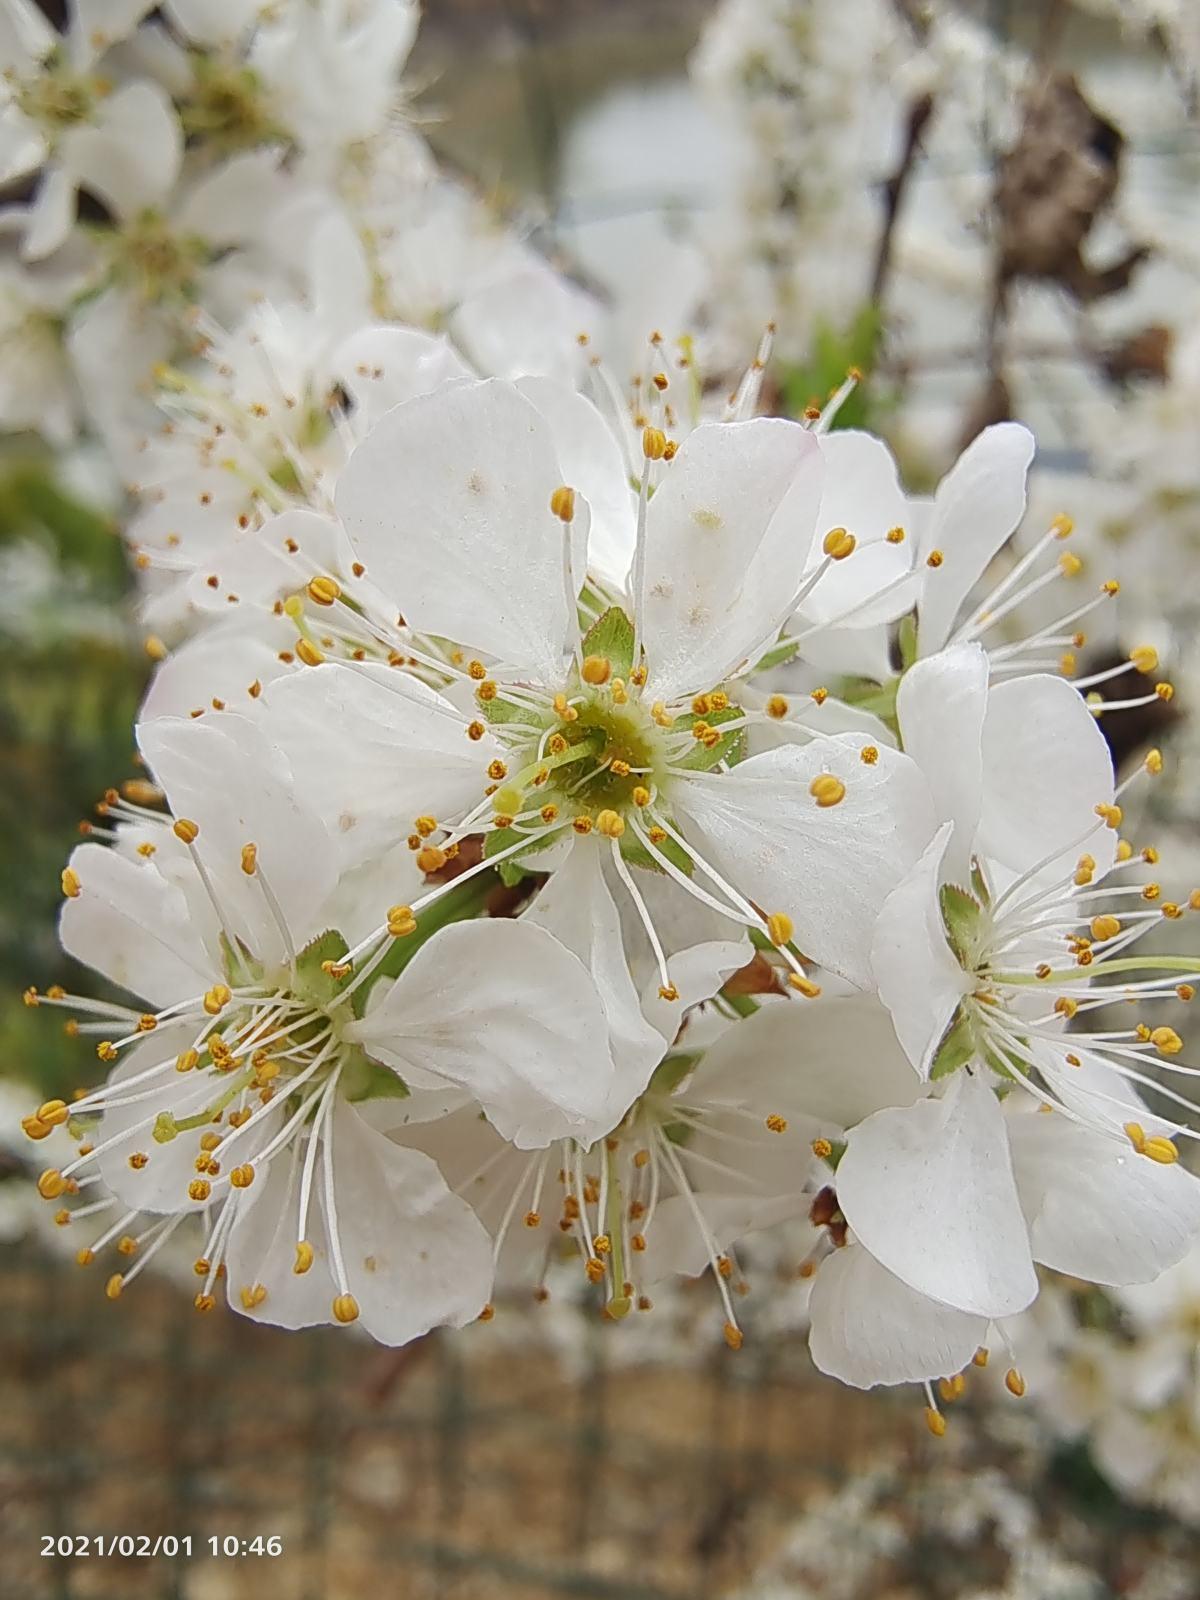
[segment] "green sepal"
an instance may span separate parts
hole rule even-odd
[[[228,983],[235,988],[248,982],[255,984],[261,983],[264,976],[264,968],[250,953],[244,944],[239,940],[235,949],[225,933],[221,932],[219,940],[223,969]]]
[[[627,864],[662,874],[664,870],[634,832],[628,828],[620,840],[621,856]],[[688,876],[694,873],[694,863],[683,849],[669,836],[653,847],[674,866]]]
[[[909,613],[902,618],[899,624],[897,639],[902,672],[907,671],[917,660],[918,641],[916,621],[913,614]]]
[[[656,1093],[667,1094],[673,1093],[694,1069],[702,1058],[702,1052],[672,1052],[666,1055],[655,1070],[650,1081],[649,1090]]]
[[[983,909],[978,900],[967,890],[957,885],[947,883],[939,888],[939,901],[943,923],[948,941],[961,965],[968,971],[975,966],[982,931]]]
[[[496,725],[515,724],[525,725],[541,728],[544,724],[542,719],[532,708],[505,699],[500,694],[488,701],[476,701],[486,721]]]
[[[501,883],[506,887],[514,887],[537,868],[524,865],[526,857],[547,848],[561,837],[560,831],[541,833],[533,836],[519,834],[514,828],[491,829],[485,836],[484,851],[485,858],[490,858],[518,844],[524,839],[527,844],[527,850],[521,852],[520,857],[511,857],[499,863],[496,868]]]
[[[497,876],[484,871],[458,886],[451,888],[428,908],[418,913],[418,928],[410,935],[393,940],[386,954],[369,979],[355,988],[350,997],[350,1007],[355,1017],[361,1019],[365,1013],[368,999],[374,984],[382,979],[395,979],[427,941],[441,929],[455,922],[469,919],[483,912],[488,898],[497,886]]]
[[[734,762],[739,759],[744,739],[744,730],[740,728],[724,736],[710,749],[698,741],[686,757],[671,763],[676,767],[697,771],[708,771],[723,760]],[[687,730],[700,720],[714,727],[740,719],[743,714],[741,707],[731,706],[724,710],[711,712],[702,717],[691,713],[675,718],[673,730]]]
[[[588,630],[582,640],[581,648],[583,656],[599,656],[607,658],[611,665],[612,676],[627,679],[634,665],[635,632],[632,622],[619,606],[610,606]]]
[[[403,1079],[390,1068],[371,1060],[361,1048],[355,1046],[349,1048],[343,1064],[340,1087],[347,1100],[356,1103],[376,1099],[409,1097],[410,1091]]]
[[[853,679],[837,687],[837,696],[848,705],[877,716],[895,735],[898,731],[896,707],[900,678],[895,677],[880,685],[869,679]]]
[[[950,1024],[943,1035],[933,1058],[930,1073],[930,1081],[936,1081],[949,1076],[977,1055],[977,1047],[974,1028],[970,1019],[960,1005]]]
[[[306,945],[297,958],[292,990],[298,997],[308,1000],[315,1007],[324,1008],[335,998],[348,979],[339,980],[322,969],[325,962],[341,963],[348,952],[348,944],[336,930],[327,930]]]

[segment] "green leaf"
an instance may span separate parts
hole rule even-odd
[[[977,899],[964,888],[953,884],[944,884],[938,891],[943,923],[948,940],[960,963],[966,969],[974,968],[979,950],[984,910]]]
[[[621,855],[627,864],[660,873],[664,870],[632,830],[627,829],[620,842]],[[688,876],[694,873],[694,864],[691,858],[670,836],[655,844],[655,849],[673,865]]]
[[[633,656],[635,637],[633,625],[624,611],[616,606],[610,606],[594,623],[582,640],[582,652],[585,657],[594,655],[607,658],[610,662],[613,676],[627,679],[634,665]]]
[[[493,699],[482,703],[481,708],[486,721],[495,724],[521,724],[541,728],[544,722],[534,710],[527,706],[506,700],[500,695]]]
[[[940,1042],[932,1063],[930,1077],[935,1081],[948,1076],[974,1058],[977,1053],[974,1026],[960,1005]]]

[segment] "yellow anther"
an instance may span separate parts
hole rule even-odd
[[[449,859],[445,850],[440,847],[432,845],[426,845],[416,853],[416,865],[424,873],[429,874],[440,870]]]
[[[118,1241],[116,1247],[118,1253],[128,1257],[134,1255],[138,1248],[138,1242],[133,1236],[125,1234]]]
[[[1148,752],[1144,760],[1144,769],[1148,774],[1158,776],[1163,770],[1164,762],[1160,749],[1154,748]]]
[[[820,808],[829,808],[841,802],[846,792],[845,784],[833,774],[823,773],[813,779],[808,790]]]
[[[678,1001],[679,997],[679,992],[674,983],[662,986],[658,990],[659,997],[665,1001],[672,1002]]]
[[[897,545],[903,543],[906,537],[905,529],[898,525],[889,529],[885,535],[886,542],[890,544]]]
[[[1184,916],[1184,908],[1178,904],[1173,902],[1166,902],[1161,907],[1161,912],[1164,917],[1170,920],[1178,920]]]
[[[1151,845],[1144,848],[1141,852],[1141,856],[1144,861],[1149,864],[1157,864],[1160,859],[1159,850],[1155,847]]]
[[[1066,577],[1073,577],[1079,574],[1083,568],[1083,561],[1073,551],[1065,551],[1059,558],[1059,567],[1062,574]]]
[[[307,639],[299,638],[295,647],[295,654],[305,665],[316,666],[323,664],[326,660],[324,653]]]
[[[550,824],[557,820],[559,813],[558,807],[553,803],[548,803],[540,809],[539,816],[544,823]]]
[[[314,1262],[314,1251],[312,1245],[306,1241],[299,1241],[295,1247],[295,1257],[292,1271],[296,1275],[302,1275],[308,1272]]]
[[[62,870],[60,881],[62,892],[67,898],[77,898],[81,892],[81,884],[78,876],[72,868],[68,867]]]
[[[394,938],[406,937],[416,931],[417,922],[410,906],[404,905],[398,905],[390,908],[387,914],[387,930],[390,936]]]
[[[731,1350],[736,1351],[741,1350],[744,1340],[743,1332],[732,1322],[725,1322],[723,1329],[724,1341]]]
[[[142,1170],[147,1166],[149,1158],[145,1152],[135,1151],[128,1158],[128,1164],[131,1169],[137,1171]]]
[[[83,1247],[76,1252],[75,1259],[77,1266],[84,1267],[91,1265],[95,1258],[94,1251],[88,1247]]]
[[[251,1311],[263,1302],[267,1296],[267,1288],[260,1283],[250,1286],[243,1286],[239,1292],[239,1299],[244,1310]]]
[[[564,523],[569,523],[574,519],[576,498],[574,489],[564,485],[555,489],[550,498],[550,508],[554,516]]]
[[[467,727],[466,731],[468,738],[475,742],[482,740],[486,732],[486,728],[484,724],[478,721],[472,721]]]
[[[1092,919],[1090,930],[1093,938],[1098,941],[1105,941],[1114,938],[1121,932],[1122,926],[1120,922],[1116,917],[1109,914],[1099,915]]]
[[[843,560],[853,553],[857,544],[855,536],[842,526],[829,530],[823,540],[822,547],[825,555],[836,561]]]
[[[926,564],[929,568],[934,569],[940,568],[945,559],[944,554],[941,550],[932,549],[926,558]]]
[[[115,1044],[110,1041],[102,1041],[96,1045],[96,1053],[99,1059],[107,1063],[115,1062],[118,1058],[119,1052]]]
[[[1074,652],[1067,651],[1059,659],[1059,670],[1064,677],[1073,677],[1077,670],[1077,658]]]
[[[347,1325],[357,1320],[359,1316],[359,1306],[354,1296],[348,1293],[337,1295],[332,1303],[332,1314],[336,1322],[342,1325]]]
[[[1168,1026],[1158,1026],[1151,1031],[1150,1041],[1159,1052],[1164,1055],[1178,1055],[1183,1049],[1183,1041],[1174,1029]]]
[[[211,1193],[211,1184],[205,1179],[200,1178],[192,1180],[189,1184],[187,1192],[190,1199],[196,1202],[202,1202],[208,1199]]]
[[[147,1013],[139,1016],[136,1026],[137,1031],[141,1033],[147,1033],[155,1031],[158,1025],[158,1017],[153,1014]]]
[[[1129,659],[1139,673],[1146,675],[1154,673],[1157,669],[1159,662],[1158,651],[1151,646],[1145,645],[1134,648],[1129,655]]]
[[[635,806],[642,808],[650,804],[651,798],[651,791],[644,786],[638,785],[633,789],[631,797]]]
[[[526,1213],[524,1219],[524,1225],[528,1228],[535,1229],[540,1225],[541,1219],[540,1213],[531,1210]]]
[[[1035,975],[1037,979],[1043,981],[1049,978],[1053,970],[1049,963],[1042,962],[1035,967]]]
[[[1158,1164],[1169,1165],[1177,1162],[1179,1155],[1178,1148],[1170,1138],[1155,1135],[1146,1139],[1141,1153]]]
[[[584,658],[580,671],[583,681],[594,686],[599,686],[608,682],[611,674],[611,663],[608,657],[597,655],[590,655]]]
[[[1095,813],[1110,828],[1114,830],[1119,828],[1123,819],[1123,812],[1119,805],[1104,803],[1094,806]]]
[[[979,1368],[986,1368],[989,1360],[989,1351],[984,1347],[979,1347],[972,1358],[972,1363]]]
[[[1023,1397],[1026,1391],[1026,1383],[1024,1377],[1016,1367],[1012,1367],[1006,1372],[1004,1381],[1006,1389],[1015,1397],[1019,1398]]]
[[[65,1102],[60,1099],[53,1099],[45,1102],[39,1107],[36,1113],[36,1119],[40,1122],[52,1127],[61,1125],[67,1121],[69,1116],[69,1110]]]
[[[248,876],[253,876],[257,868],[257,846],[252,843],[248,843],[242,847],[240,861],[242,872]]]
[[[243,1189],[247,1188],[254,1182],[255,1170],[251,1164],[247,1163],[231,1169],[229,1176],[230,1182],[234,1188]]]
[[[794,989],[806,998],[813,999],[819,997],[822,992],[820,986],[800,973],[790,972],[787,980],[790,987]]]
[[[578,835],[585,836],[591,833],[593,828],[593,823],[591,818],[585,814],[581,814],[572,819],[572,828]]]
[[[1116,854],[1117,861],[1122,862],[1126,862],[1132,858],[1134,852],[1132,846],[1129,841],[1125,839],[1120,839],[1118,843]]]
[[[50,1200],[59,1198],[67,1189],[67,1182],[57,1169],[47,1169],[41,1173],[37,1181],[37,1189],[43,1199]]]
[[[216,1307],[216,1299],[212,1294],[201,1291],[196,1294],[193,1301],[194,1309],[199,1313],[209,1313]]]
[[[769,915],[766,919],[767,934],[776,946],[784,946],[791,942],[794,932],[794,924],[790,916],[782,912],[777,912]]]
[[[945,1435],[947,1426],[946,1420],[943,1414],[934,1407],[926,1407],[924,1415],[926,1425],[930,1433],[939,1439]]]
[[[1148,902],[1153,902],[1159,899],[1161,895],[1161,886],[1157,883],[1152,882],[1145,885],[1141,892],[1141,897]]]
[[[468,664],[467,670],[469,676],[473,681],[480,682],[487,678],[487,669],[483,662],[473,658]]]
[[[203,1001],[203,1008],[207,1014],[216,1016],[229,1003],[232,997],[230,989],[225,984],[218,984],[213,986],[205,993]]]
[[[1078,1013],[1078,1002],[1070,997],[1061,996],[1055,1001],[1054,1008],[1055,1013],[1069,1020]]]
[[[146,656],[153,661],[159,662],[165,659],[168,653],[165,643],[158,636],[150,635],[145,638],[143,645]]]
[[[314,602],[322,606],[331,606],[341,597],[342,591],[340,586],[331,576],[321,575],[312,578],[307,587],[307,593]]]
[[[787,1131],[788,1125],[787,1119],[776,1113],[771,1113],[765,1119],[765,1127],[774,1133],[781,1134]]]
[[[823,705],[828,698],[828,690],[823,687],[818,687],[811,691],[810,696],[811,700],[818,706]]]
[[[598,1284],[604,1280],[605,1274],[604,1264],[597,1258],[591,1257],[585,1262],[585,1273],[591,1283]]]
[[[22,1129],[28,1138],[36,1142],[46,1138],[52,1131],[51,1126],[40,1121],[36,1116],[31,1115],[23,1118],[21,1122]]]
[[[121,1295],[124,1279],[120,1273],[111,1275],[105,1286],[105,1295],[111,1301],[117,1300]]]
[[[789,710],[789,702],[784,696],[776,694],[769,697],[764,708],[768,716],[777,720],[785,718]]]
[[[1196,990],[1193,985],[1186,983],[1181,983],[1176,988],[1175,992],[1180,1001],[1185,1003],[1189,1003],[1195,998]]]
[[[606,837],[613,839],[621,839],[626,829],[625,821],[619,813],[611,809],[604,809],[599,812],[595,819],[595,825],[598,831]]]
[[[1160,701],[1164,703],[1169,703],[1174,697],[1174,688],[1172,684],[1168,682],[1160,682],[1155,685],[1155,694]]]
[[[178,818],[173,825],[173,831],[176,837],[187,845],[193,844],[198,836],[199,830],[198,826],[195,822],[185,818]]]
[[[1075,524],[1071,517],[1060,512],[1051,521],[1051,530],[1058,539],[1066,539],[1073,533]]]
[[[879,755],[879,751],[877,747],[873,745],[868,745],[863,747],[860,753],[860,758],[864,764],[873,765],[877,763]]]
[[[818,1137],[812,1141],[811,1147],[814,1155],[819,1159],[827,1159],[833,1154],[833,1147],[830,1141],[822,1137]]]
[[[1134,1149],[1139,1153],[1144,1153],[1147,1141],[1144,1129],[1141,1125],[1135,1122],[1127,1122],[1122,1125],[1124,1131]]]
[[[645,427],[642,434],[642,448],[644,456],[648,459],[654,461],[661,460],[665,455],[668,441],[664,433],[659,429],[652,427]]]

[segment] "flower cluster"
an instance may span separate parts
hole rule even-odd
[[[758,415],[769,339],[723,409],[713,409],[690,346],[648,341],[647,368],[625,394],[580,324],[592,302],[507,236],[478,271],[435,273],[436,313],[403,275],[439,260],[433,238],[464,233],[464,196],[432,177],[410,130],[397,129],[392,78],[412,38],[407,6],[348,4],[122,6],[123,29],[99,35],[82,0],[63,39],[9,0],[7,123],[41,177],[23,237],[28,258],[74,249],[69,205],[78,190],[104,201],[105,280],[92,280],[67,345],[105,350],[105,378],[138,409],[148,397],[110,358],[130,308],[152,306],[159,424],[136,451],[139,501],[128,527],[156,669],[136,728],[142,774],[108,793],[63,872],[62,945],[122,998],[28,991],[29,1005],[65,1008],[111,1072],[95,1091],[32,1109],[24,1132],[66,1150],[37,1180],[87,1265],[113,1246],[106,1293],[115,1300],[182,1227],[199,1228],[196,1302],[281,1326],[356,1323],[388,1345],[491,1314],[500,1289],[546,1294],[546,1273],[569,1252],[611,1320],[651,1310],[656,1282],[711,1272],[726,1343],[740,1347],[738,1243],[768,1226],[807,1230],[812,1356],[848,1384],[925,1383],[932,1429],[945,1426],[930,1382],[953,1385],[1037,1296],[1039,1263],[1106,1286],[1146,1282],[1184,1256],[1200,1224],[1200,1184],[1178,1159],[1194,1072],[1161,1008],[1192,996],[1200,959],[1138,953],[1141,936],[1200,907],[1165,895],[1121,831],[1123,790],[1162,769],[1157,750],[1119,785],[1096,715],[1171,698],[1149,646],[1103,675],[1132,682],[1098,706],[1060,671],[1118,586],[1091,580],[1058,515],[997,578],[997,561],[1024,515],[1033,438],[1016,423],[986,429],[927,497],[908,494],[882,440],[833,425],[855,378],[801,420]],[[261,276],[256,239],[281,247],[291,215],[312,247]],[[258,285],[232,319],[215,280]],[[1051,619],[1022,635],[1016,614],[1037,594]],[[1121,1026],[1086,1026],[1119,1001]]]

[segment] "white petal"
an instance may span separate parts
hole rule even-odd
[[[364,862],[385,852],[412,831],[415,817],[454,818],[485,797],[488,763],[502,752],[494,740],[471,741],[466,735],[466,720],[449,702],[415,678],[382,665],[326,664],[276,681],[264,696],[263,726],[269,738],[284,752],[306,802],[326,821],[346,865]]]
[[[922,563],[933,549],[942,552],[942,565],[926,569],[919,609],[918,643],[922,656],[939,650],[950,636],[958,611],[989,563],[1021,521],[1026,501],[1026,475],[1036,447],[1032,434],[1018,423],[1001,423],[985,429],[966,450],[940,484],[919,550]]]
[[[448,926],[422,947],[384,998],[352,1032],[372,1055],[404,1076],[410,1066],[470,1090],[500,1133],[522,1149],[540,1148],[557,1138],[573,1136],[587,1142],[610,1130],[628,1106],[619,1089],[609,1053],[607,1027],[599,996],[583,965],[545,931],[527,922],[484,921]]]
[[[863,987],[870,983],[869,948],[874,925],[885,899],[915,861],[934,831],[928,788],[916,764],[898,752],[881,747],[873,764],[861,760],[862,740],[850,735],[815,740],[805,747],[785,746],[748,759],[726,774],[702,774],[677,782],[670,799],[690,842],[745,896],[769,913],[784,911],[794,922],[796,943],[809,957]],[[846,793],[838,805],[820,807],[809,790],[820,774],[830,774],[843,781]]]
[[[1064,850],[1063,869],[1084,849],[1083,834],[1096,824],[1095,806],[1113,802],[1114,780],[1111,753],[1096,721],[1077,690],[1062,678],[1038,673],[1002,684],[991,690],[983,732],[983,803],[979,833],[980,850],[1018,872],[1042,862],[1058,845]],[[1117,842],[1115,830],[1098,827],[1086,847],[1105,868],[1112,862]]]
[[[885,1269],[864,1248],[852,1244],[826,1257],[817,1271],[808,1305],[811,1324],[809,1347],[815,1365],[825,1373],[857,1388],[921,1381],[955,1374],[968,1364],[987,1336],[988,1319],[949,1308],[914,1291]]]
[[[823,465],[816,441],[806,429],[785,420],[761,418],[746,422],[703,425],[689,436],[666,471],[648,507],[643,585],[636,600],[649,673],[647,692],[666,700],[716,685],[777,631],[792,607],[819,498]]]
[[[127,37],[153,7],[154,0],[73,0],[71,23],[68,39],[73,65],[80,70],[88,68],[107,50]]]
[[[973,988],[972,980],[954,956],[946,940],[939,898],[943,856],[955,825],[946,822],[911,871],[886,900],[879,915],[871,945],[871,970],[881,1000],[890,1012],[897,1037],[920,1078],[928,1078],[932,1060],[963,996]]]
[[[423,1153],[395,1143],[373,1128],[354,1108],[339,1101],[332,1114],[331,1147],[336,1225],[349,1290],[357,1300],[363,1329],[382,1344],[400,1346],[438,1326],[461,1326],[478,1316],[491,1291],[492,1255],[490,1238],[470,1207],[448,1188],[435,1163]],[[318,1181],[310,1218],[314,1263],[298,1287],[293,1267],[297,1229],[295,1178],[284,1155],[273,1160],[269,1184],[249,1190],[250,1202],[235,1225],[227,1258],[231,1303],[259,1320],[294,1327],[330,1321],[333,1296],[338,1292],[329,1250],[332,1229],[324,1184]],[[239,1290],[257,1285],[268,1289],[258,1306],[245,1308]]]
[[[633,555],[636,530],[636,504],[620,445],[607,423],[590,401],[562,384],[547,378],[520,378],[516,387],[539,410],[550,428],[565,483],[579,491],[587,501],[591,515],[587,569],[619,589],[625,585]]]
[[[76,187],[75,177],[62,166],[52,162],[45,167],[34,201],[30,209],[27,230],[21,246],[21,255],[27,261],[38,261],[49,255],[63,243],[70,232],[75,213]]]
[[[687,1088],[687,1101],[784,1115],[790,1121],[805,1119],[815,1124],[811,1136],[828,1132],[838,1136],[882,1107],[912,1104],[924,1090],[898,1047],[887,1011],[871,998],[851,997],[769,1004],[726,1030],[705,1053]]]
[[[186,717],[198,710],[209,711],[214,696],[227,705],[249,709],[253,699],[246,693],[252,684],[264,684],[291,671],[277,656],[282,643],[275,646],[237,626],[209,628],[191,637],[158,666],[141,707],[139,721],[165,716]]]
[[[645,1019],[625,952],[618,909],[602,870],[602,842],[592,838],[576,840],[565,863],[556,869],[520,921],[544,929],[583,963],[596,985],[607,1017],[614,1065],[625,1086],[629,1103],[641,1093],[664,1050],[663,1035]],[[678,1001],[673,1006],[677,1020],[684,1010]]]
[[[234,157],[215,168],[192,186],[183,200],[176,219],[176,231],[197,235],[213,246],[243,244],[254,239],[264,228],[266,218],[277,212],[284,180],[279,170],[283,152],[273,147],[254,150]]]
[[[338,346],[331,361],[331,368],[353,400],[356,417],[361,415],[370,426],[394,406],[432,392],[451,381],[473,378],[472,372],[445,337],[410,328],[391,325],[374,325],[359,329]]]
[[[194,43],[209,46],[234,43],[253,26],[261,11],[261,0],[165,0],[164,8],[178,28]]]
[[[105,101],[94,126],[75,129],[63,140],[63,157],[79,183],[100,196],[122,218],[130,221],[143,209],[159,205],[176,182],[182,161],[183,135],[166,93],[155,84],[135,81]]]
[[[970,859],[983,801],[983,723],[989,707],[987,657],[981,646],[975,643],[955,646],[915,663],[902,677],[895,707],[904,750],[920,766],[931,789],[937,819],[954,823],[954,833],[946,850],[945,871],[948,881],[962,885],[969,883]]]
[[[1138,1154],[1122,1139],[1094,1132],[1060,1115],[1029,1113],[1009,1118],[1009,1136],[1018,1190],[1029,1226],[1035,1259],[1052,1268],[1092,1282],[1116,1286],[1148,1282],[1184,1257],[1200,1230],[1200,1180],[1179,1165],[1162,1165]]]
[[[908,1107],[878,1111],[851,1132],[837,1174],[838,1202],[862,1245],[912,1289],[960,1310],[992,1318],[1015,1314],[1031,1302],[1037,1290],[1028,1237],[1018,1201],[1008,1149],[1005,1119],[994,1094],[981,1077],[959,1070],[942,1098],[926,1098]]]
[[[641,996],[642,1012],[660,1036],[660,1043],[672,1044],[678,1034],[682,1019],[689,1008],[713,997],[729,978],[753,959],[754,949],[747,937],[734,940],[709,940],[677,951],[667,957],[667,975],[679,995],[676,1001],[664,1001],[659,992],[661,979],[657,975],[643,988]]]
[[[189,919],[187,902],[181,891],[166,880],[151,861],[136,862],[106,846],[89,842],[73,851],[69,865],[79,879],[80,895],[64,900],[58,928],[65,951],[156,1009],[202,992],[219,976]]]
[[[582,360],[577,335],[595,319],[596,303],[534,256],[525,267],[472,290],[452,313],[449,331],[479,370],[505,380],[535,374],[571,384]]]
[[[248,842],[257,846],[259,873],[269,883],[297,950],[327,928],[320,917],[336,881],[336,860],[332,839],[320,819],[298,802],[289,771],[255,724],[230,711],[211,721],[164,718],[138,726],[138,742],[150,769],[165,790],[173,815],[196,822],[200,831],[194,847],[214,884],[232,932],[245,938],[252,952],[264,962],[283,960],[287,952],[260,882],[241,871],[241,851]]]
[[[455,384],[400,406],[384,416],[354,452],[337,484],[337,509],[373,581],[390,591],[412,625],[495,655],[513,667],[533,671],[544,683],[556,680],[571,625],[563,579],[563,526],[550,511],[551,496],[564,481],[548,426],[535,408],[510,385],[495,382]]]

